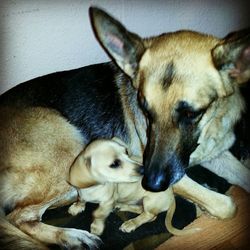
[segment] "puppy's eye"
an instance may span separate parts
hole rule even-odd
[[[121,161],[118,159],[116,159],[110,166],[110,168],[117,168],[121,166]]]

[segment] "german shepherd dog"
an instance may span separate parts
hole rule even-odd
[[[0,221],[0,244],[6,249],[47,249],[47,244],[56,244],[68,249],[83,249],[86,245],[91,249],[97,247],[99,238],[83,230],[56,227],[42,223],[41,218],[46,209],[58,207],[74,202],[78,196],[76,190],[66,182],[70,167],[85,145],[94,139],[118,137],[128,145],[132,154],[140,156],[144,153],[145,174],[142,183],[147,190],[154,191],[166,190],[172,184],[175,192],[205,207],[212,214],[220,218],[232,217],[235,211],[235,206],[231,198],[206,189],[190,179],[185,174],[185,169],[189,164],[194,164],[204,161],[212,169],[214,158],[218,167],[227,157],[232,157],[228,150],[234,141],[233,126],[240,118],[244,108],[244,102],[239,90],[239,84],[247,81],[250,76],[249,61],[250,63],[249,31],[231,35],[228,39],[221,40],[211,36],[189,31],[181,31],[144,39],[128,31],[116,20],[98,8],[90,8],[90,14],[93,28],[98,39],[104,49],[112,58],[112,62],[94,65],[78,69],[51,74],[25,82],[4,93],[0,98],[0,205],[3,212]],[[241,176],[239,186],[245,184],[241,173],[246,170],[241,164],[235,172]],[[224,166],[222,175],[227,174],[227,166]],[[234,182],[234,177],[228,177],[229,181]]]

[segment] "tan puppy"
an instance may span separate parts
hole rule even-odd
[[[119,229],[124,232],[129,232],[133,231],[140,226],[145,223],[155,220],[159,213],[169,210],[166,217],[166,226],[169,232],[176,235],[180,235],[190,231],[184,231],[174,228],[171,223],[175,208],[175,200],[172,188],[169,188],[165,191],[154,193],[144,190],[141,185],[141,177],[140,173],[142,168],[140,163],[140,159],[135,160],[129,157],[123,142],[115,138],[112,140],[97,140],[93,142],[81,153],[73,164],[70,170],[69,181],[73,186],[79,188],[79,201],[70,206],[69,213],[75,215],[85,210],[85,202],[99,203],[99,207],[93,213],[94,220],[91,226],[91,233],[98,235],[102,235],[105,225],[105,220],[114,208],[118,208],[122,211],[128,211],[139,214],[137,217],[124,222]]]

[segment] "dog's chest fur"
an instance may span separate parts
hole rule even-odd
[[[249,164],[250,154],[250,133],[249,135],[250,121],[249,111],[250,107],[250,87],[249,83],[242,87],[241,92],[245,100],[246,104],[246,109],[242,116],[242,119],[238,123],[235,128],[234,131],[236,135],[236,141],[231,150],[235,156],[243,161],[247,161],[248,159],[248,163],[244,165],[250,168],[250,162]]]

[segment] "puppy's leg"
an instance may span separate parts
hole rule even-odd
[[[75,202],[69,207],[68,212],[70,214],[74,216],[75,216],[80,213],[84,211],[85,209],[86,203],[83,201],[79,201]]]
[[[147,223],[148,222],[154,221],[156,219],[156,215],[152,213],[147,211],[143,211],[141,214],[134,218],[124,222],[120,227],[120,230],[123,232],[129,233],[135,230],[143,224]]]
[[[196,203],[207,210],[210,214],[221,219],[232,218],[235,214],[236,210],[236,206],[231,197],[217,193],[206,188],[197,183],[191,179],[186,175],[182,179],[173,186],[174,193],[176,193]]]
[[[130,205],[121,203],[117,203],[119,204],[116,204],[115,208],[119,209],[119,211],[125,211],[134,213],[139,214],[141,214],[143,211],[143,207],[140,205]]]
[[[208,162],[202,162],[202,166],[203,166],[209,170],[222,177],[226,179],[231,184],[240,186],[248,192],[250,192],[250,171],[249,166],[245,166],[227,150],[220,155],[216,158]]]
[[[41,218],[47,206],[32,205],[22,208],[18,208],[11,212],[7,217],[10,222],[15,225],[21,230],[36,239],[46,244],[56,244],[68,249],[76,248],[79,249],[85,249],[86,244],[91,249],[96,249],[100,241],[98,237],[92,235],[86,231],[76,229],[66,228],[61,228],[45,224],[41,222]]]
[[[100,206],[95,210],[93,214],[94,220],[91,225],[91,233],[96,235],[100,235],[103,233],[105,226],[105,221],[108,216],[112,211],[114,207],[114,201],[112,200],[110,201],[102,202],[98,205]]]
[[[127,221],[126,221],[121,225],[120,230],[128,233],[133,231],[139,227],[140,226],[148,222],[154,221],[159,213],[167,209],[168,204],[167,199],[162,199],[162,196],[163,192],[158,192],[160,193],[155,193],[152,195],[147,195],[143,197],[143,206],[142,204],[143,211],[141,214],[134,218]]]
[[[135,218],[132,219],[125,222],[121,225],[120,230],[127,233],[133,231],[141,225],[151,221],[155,220],[160,212],[166,211],[173,202],[175,201],[174,198],[173,192],[171,188],[170,188],[163,192],[158,192],[154,193],[148,192],[144,193],[144,194],[141,207],[143,210],[141,214]],[[170,217],[174,214],[175,206],[173,206],[173,208],[172,215],[170,213]],[[171,223],[171,219],[170,218],[170,223]]]

